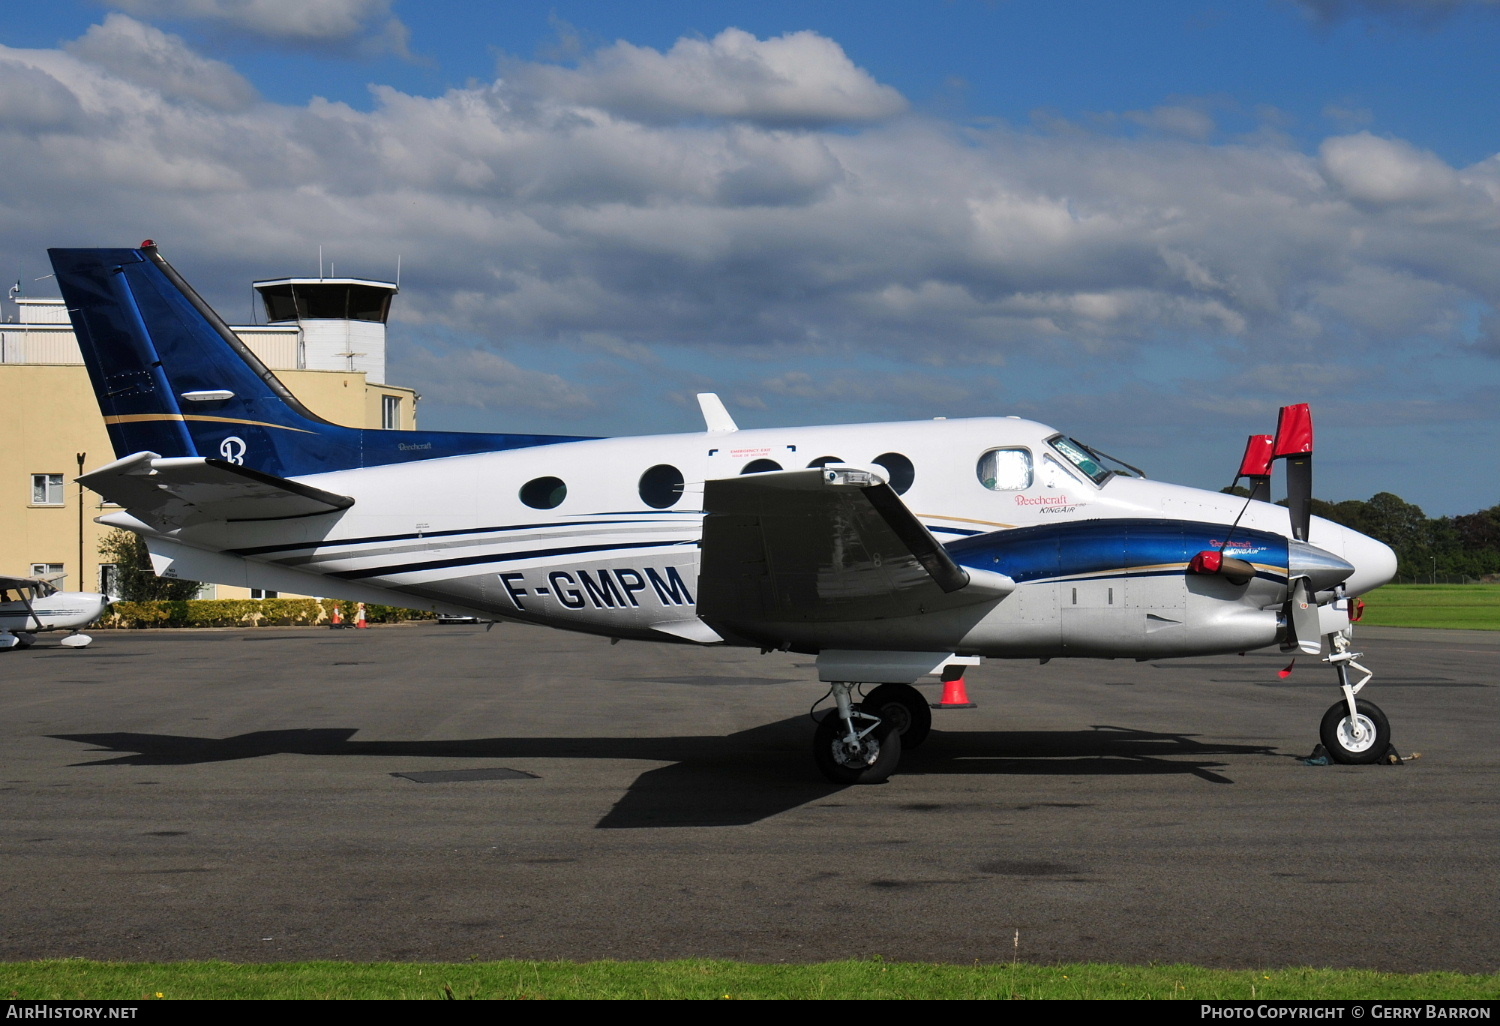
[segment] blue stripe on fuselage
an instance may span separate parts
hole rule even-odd
[[[1115,576],[1132,568],[1152,568],[1147,573],[1180,572],[1160,568],[1187,564],[1199,551],[1220,549],[1229,538],[1226,554],[1252,563],[1287,568],[1287,539],[1281,535],[1245,528],[1188,521],[1151,519],[1100,519],[1070,523],[1050,524],[1000,531],[947,543],[945,548],[960,565],[1003,573],[1019,583],[1085,575]]]

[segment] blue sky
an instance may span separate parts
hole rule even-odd
[[[1427,0],[1251,0],[1127,5],[1103,2],[482,4],[372,0],[62,0],[0,26],[0,236],[20,278],[44,275],[47,245],[115,245],[148,236],[234,321],[246,318],[248,280],[310,270],[320,244],[343,272],[387,277],[403,259],[390,377],[421,389],[423,426],[615,434],[696,429],[693,390],[719,390],[744,425],[1021,413],[1053,424],[1168,479],[1215,488],[1229,481],[1246,433],[1270,431],[1282,402],[1312,401],[1319,428],[1319,494],[1334,500],[1392,491],[1438,516],[1496,505],[1500,390],[1500,3]]]

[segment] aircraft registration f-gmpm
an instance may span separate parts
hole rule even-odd
[[[631,639],[745,646],[814,654],[837,707],[814,730],[813,758],[835,783],[880,783],[929,731],[932,713],[914,684],[988,658],[1125,657],[1144,659],[1236,652],[1278,645],[1289,653],[1328,654],[1342,694],[1322,720],[1322,742],[1342,762],[1376,762],[1389,748],[1388,721],[1349,678],[1354,600],[1394,576],[1395,556],[1383,543],[1310,515],[1312,430],[1306,406],[1284,407],[1276,435],[1253,436],[1240,469],[1255,489],[1251,500],[1149,480],[1139,470],[1043,424],[1014,417],[740,430],[716,395],[703,394],[704,432],[620,438],[357,429],[330,424],[304,408],[148,242],[137,249],[52,250],[52,258],[118,459],[81,480],[126,510],[101,519],[144,535],[158,575],[417,607]],[[1273,462],[1286,461],[1289,510],[1268,503]]]

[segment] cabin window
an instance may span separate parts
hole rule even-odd
[[[60,506],[64,504],[64,474],[32,474],[31,478],[32,482],[32,505],[51,505]]]
[[[779,471],[783,469],[781,465],[773,460],[763,458],[751,461],[740,471],[741,475]]]
[[[541,477],[528,482],[520,488],[519,496],[522,502],[531,508],[540,509],[553,509],[563,502],[567,493],[567,486],[563,481],[555,477]]]
[[[832,463],[836,464],[845,462],[842,458],[835,456],[820,456],[807,464],[807,469],[819,469],[827,465]]]
[[[681,498],[684,487],[684,476],[678,468],[664,464],[654,466],[643,473],[639,481],[638,489],[640,497],[645,504],[656,509],[666,509],[676,504]]]
[[[1020,491],[1031,487],[1034,478],[1032,454],[1029,449],[1019,447],[989,450],[980,457],[976,469],[977,477],[986,488],[996,491]]]
[[[914,482],[915,474],[914,465],[910,459],[901,453],[889,452],[876,457],[872,462],[886,470],[890,487],[898,494],[903,494],[908,491]]]

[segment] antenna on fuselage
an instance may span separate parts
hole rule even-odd
[[[721,399],[716,393],[709,392],[696,394],[708,433],[732,433],[738,430],[737,426]]]

